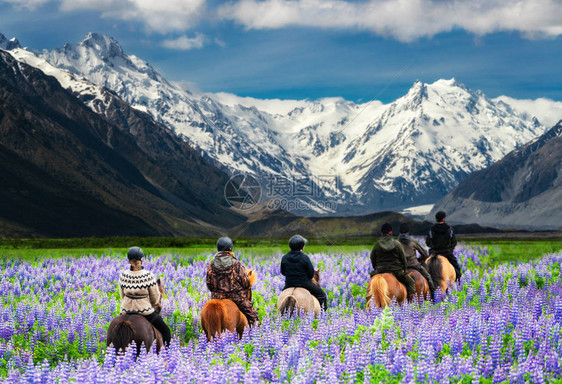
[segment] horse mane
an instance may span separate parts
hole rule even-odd
[[[126,348],[130,345],[134,338],[135,332],[135,328],[130,320],[120,320],[118,324],[114,327],[112,331],[108,336],[108,340],[112,341],[114,347],[117,351],[121,350],[124,352]]]
[[[428,266],[428,272],[432,278],[436,285],[440,285],[443,280],[443,276],[442,265],[438,255],[435,255],[429,259]]]
[[[289,316],[292,317],[295,311],[297,306],[297,302],[294,296],[289,296],[283,303],[281,307],[279,309],[279,313],[282,315],[289,313]]]

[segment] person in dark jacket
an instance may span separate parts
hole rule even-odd
[[[290,288],[298,287],[307,289],[310,293],[318,299],[322,309],[327,310],[327,295],[318,285],[314,284],[312,280],[315,271],[309,256],[304,253],[303,250],[307,240],[303,237],[299,235],[294,235],[289,241],[290,252],[284,255],[281,261],[281,274],[285,276],[285,285],[283,290]]]
[[[409,233],[410,231],[408,223],[402,223],[399,228],[400,233],[398,239],[403,247],[407,263],[407,269],[413,269],[418,271],[428,282],[429,288],[432,293],[435,291],[435,286],[431,277],[425,268],[421,265],[420,261],[423,262],[428,256],[426,249],[417,241],[411,238]],[[420,258],[419,261],[416,252],[420,254]]]
[[[370,255],[372,265],[374,269],[370,276],[385,273],[392,273],[406,288],[408,297],[410,301],[415,293],[415,281],[406,273],[407,263],[404,250],[401,244],[392,237],[392,226],[388,223],[384,223],[381,229],[382,237],[374,246]]]
[[[426,238],[426,244],[429,248],[429,255],[442,255],[448,260],[455,269],[457,280],[459,280],[462,274],[460,266],[453,252],[457,244],[457,240],[452,228],[447,224],[445,223],[446,213],[442,211],[438,211],[435,216],[437,223],[432,226]]]
[[[245,267],[236,258],[233,253],[233,243],[231,239],[227,237],[221,237],[217,243],[217,248],[218,252],[207,267],[206,282],[208,288],[211,292],[211,299],[228,299],[232,300],[246,317],[250,326],[259,323],[259,318],[258,314],[253,305],[252,300],[247,293],[251,286]]]

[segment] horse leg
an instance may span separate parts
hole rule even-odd
[[[237,324],[236,325],[236,330],[240,339],[242,338],[245,329],[248,325],[248,322],[246,317],[240,310]]]
[[[164,344],[162,335],[160,331],[158,331],[153,325],[154,338],[153,342],[156,342],[156,349],[157,353],[160,353],[160,351]],[[150,349],[151,345],[149,346],[147,346],[147,351]]]

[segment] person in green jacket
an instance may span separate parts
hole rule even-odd
[[[392,237],[392,226],[388,223],[384,223],[381,229],[382,237],[374,246],[370,255],[371,262],[374,269],[371,276],[384,273],[392,273],[406,288],[408,296],[408,300],[412,299],[415,292],[415,281],[406,273],[407,265],[407,260],[402,245]]]

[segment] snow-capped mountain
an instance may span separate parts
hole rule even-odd
[[[20,48],[20,46],[19,42],[16,38],[8,39],[2,34],[0,32],[0,49],[9,50],[13,49]]]
[[[62,48],[37,54],[53,66],[48,70],[65,69],[75,74],[77,80],[85,78],[81,97],[92,109],[104,99],[98,90],[89,89],[92,83],[110,89],[133,107],[146,112],[188,142],[202,155],[220,165],[231,174],[246,173],[258,176],[268,198],[272,179],[283,176],[290,180],[308,178],[322,191],[318,196],[303,196],[312,212],[365,213],[382,209],[392,209],[434,202],[454,187],[469,174],[493,163],[515,148],[521,146],[544,132],[544,126],[531,114],[518,112],[505,101],[488,99],[482,92],[470,90],[455,80],[439,80],[432,84],[416,82],[406,95],[389,104],[377,102],[358,104],[337,98],[314,101],[256,101],[223,95],[211,95],[180,88],[149,64],[133,55],[127,55],[116,40],[108,36],[90,34],[79,44],[67,44]],[[311,204],[328,198],[338,203],[327,208]],[[324,176],[338,178],[338,183],[318,184]]]

